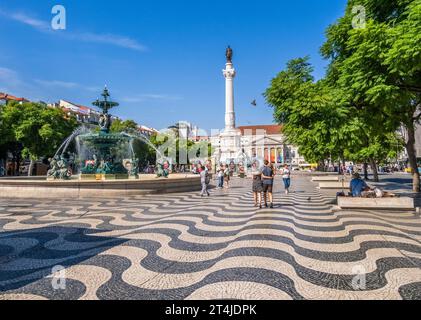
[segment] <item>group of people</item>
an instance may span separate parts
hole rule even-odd
[[[253,164],[253,169],[252,173],[253,179],[252,189],[254,197],[254,203],[255,207],[263,208],[263,201],[266,208],[274,208],[273,202],[273,193],[274,181],[276,173],[275,168],[265,159],[263,168],[259,168],[258,164],[257,162]],[[287,164],[281,172],[286,194],[289,194],[290,190],[291,182],[291,172]]]
[[[274,182],[276,174],[276,170],[269,161],[265,161],[262,168],[257,160],[252,164],[252,189],[254,197],[254,203],[255,207],[263,208],[263,204],[267,208],[274,208],[274,199],[273,194],[274,186]],[[231,173],[229,165],[221,165],[216,169],[217,179],[217,189],[229,188]],[[210,196],[209,190],[208,190],[210,182],[210,174],[208,169],[204,166],[202,166],[200,174],[202,187],[201,196]],[[281,172],[286,194],[289,194],[291,185],[291,172],[287,164],[281,171]]]
[[[228,165],[220,165],[218,169],[217,170],[217,187],[218,189],[222,189],[224,188],[229,189],[230,185],[231,171]]]
[[[231,176],[231,172],[229,166],[221,164],[217,169],[216,171],[217,185],[217,189],[221,189],[225,188],[228,189],[229,187]],[[201,194],[202,198],[205,195],[210,196],[210,194],[208,190],[210,182],[210,175],[208,167],[202,166],[200,169],[201,182],[202,188]]]
[[[364,166],[362,165],[352,165],[354,164],[336,166],[332,164],[330,164],[327,171],[330,172],[339,172],[342,174],[346,174],[350,176],[352,176],[353,173],[358,172],[364,172]],[[401,163],[401,164],[378,165],[377,170],[380,173],[394,173],[405,172],[409,165],[405,165]],[[371,165],[367,165],[367,171],[371,173],[372,169]]]

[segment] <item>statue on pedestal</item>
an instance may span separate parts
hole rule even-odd
[[[226,48],[226,53],[227,63],[232,63],[233,53],[233,51],[229,45],[227,49]]]
[[[52,180],[68,180],[71,178],[72,174],[68,161],[63,157],[65,156],[56,156],[51,159],[49,159],[50,161],[50,168],[47,173],[47,179]]]
[[[58,179],[59,177],[59,167],[57,163],[59,159],[58,156],[56,156],[54,157],[49,159],[50,164],[50,168],[47,172],[47,178],[53,180]]]

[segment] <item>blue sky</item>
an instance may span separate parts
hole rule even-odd
[[[111,112],[125,119],[133,119],[139,123],[161,129],[181,120],[187,120],[207,130],[224,127],[225,89],[222,73],[225,62],[225,49],[228,44],[234,49],[234,65],[238,72],[235,81],[235,105],[238,125],[269,124],[273,122],[272,109],[265,105],[262,95],[271,80],[284,66],[289,59],[309,55],[315,67],[315,77],[322,77],[327,63],[320,58],[319,49],[324,40],[324,29],[341,16],[347,0],[309,0],[293,1],[279,0],[243,1],[234,0],[134,1],[63,0],[57,1],[7,0],[0,2],[0,90],[16,95],[50,102],[62,99],[89,106],[98,96],[106,83],[113,97],[122,105]],[[67,30],[52,30],[50,26],[52,17],[51,8],[58,3],[66,8]],[[253,107],[250,103],[254,98],[259,106]]]

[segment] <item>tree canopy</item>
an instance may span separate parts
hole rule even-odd
[[[22,147],[22,155],[31,159],[31,162],[45,156],[52,156],[60,145],[75,129],[78,125],[76,119],[72,117],[67,117],[65,113],[60,109],[56,108],[50,108],[43,104],[29,102],[21,104],[12,102],[2,107],[1,116],[0,130],[2,134],[2,144],[7,143],[19,143]]]
[[[117,119],[113,121],[110,128],[110,131],[114,133],[126,132],[130,132],[135,131],[137,130],[139,126],[138,125],[135,121],[131,120],[125,120],[125,121],[118,119]]]
[[[421,116],[417,111],[420,103],[418,90],[420,75],[420,42],[414,41],[420,37],[419,27],[420,1],[400,1],[399,4],[382,6],[383,1],[370,0],[358,1],[350,0],[344,16],[326,30],[327,39],[321,49],[322,55],[330,62],[326,77],[316,82],[312,75],[313,70],[308,57],[300,58],[289,61],[286,68],[275,77],[264,94],[268,103],[273,106],[275,119],[284,126],[284,133],[290,142],[299,146],[299,151],[308,161],[321,162],[327,159],[369,162],[372,166],[377,180],[377,163],[393,157],[402,149],[403,141],[396,133],[401,124],[407,128],[409,136],[414,136],[415,125]],[[367,14],[363,27],[355,27],[355,5],[363,6]],[[410,138],[406,144],[412,167],[416,168],[414,145],[415,140]],[[414,187],[419,184],[414,179]],[[419,173],[414,170],[414,177]]]
[[[384,131],[396,130],[401,125],[406,129],[408,138],[405,142],[414,178],[414,191],[420,191],[420,185],[415,148],[415,129],[421,117],[421,0],[384,1],[380,0],[349,0],[344,16],[326,30],[327,40],[321,49],[322,55],[330,61],[327,79],[330,84],[347,92],[350,104],[358,110],[366,120],[373,118],[384,127]],[[365,27],[355,28],[352,23],[355,16],[353,9],[356,5],[364,6],[366,14]]]

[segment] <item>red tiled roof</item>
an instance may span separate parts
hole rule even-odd
[[[27,102],[30,101],[24,98],[20,98],[6,93],[0,93],[0,100],[14,101],[23,102]]]
[[[256,135],[256,131],[260,130],[265,130],[266,132],[266,134],[281,134],[282,130],[282,125],[255,125],[253,126],[240,126],[239,128],[241,131],[242,135],[249,134]]]
[[[208,136],[193,136],[192,139],[197,142],[202,141],[210,141],[211,138]]]

